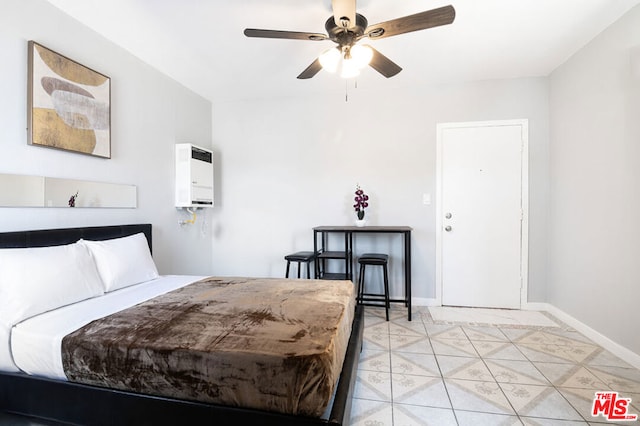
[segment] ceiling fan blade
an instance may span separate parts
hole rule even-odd
[[[245,36],[250,37],[264,38],[287,39],[308,40],[317,41],[329,39],[326,35],[318,33],[299,32],[275,30],[257,29],[248,28],[244,30]]]
[[[373,55],[369,65],[381,74],[387,78],[393,77],[401,71],[402,71],[402,68],[378,51],[370,46],[367,46],[373,50]]]
[[[335,24],[340,28],[344,28],[344,24],[342,22],[345,18],[348,19],[347,29],[355,25],[356,21],[356,0],[332,0],[332,9],[333,11]]]
[[[300,79],[308,79],[313,77],[322,69],[322,65],[320,63],[319,59],[317,59],[307,67],[297,78]]]
[[[364,33],[372,39],[378,39],[406,33],[430,28],[450,24],[455,20],[455,9],[450,5],[439,8],[415,14],[369,26]]]

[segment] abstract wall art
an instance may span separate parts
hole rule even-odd
[[[49,147],[107,158],[111,158],[110,129],[110,78],[80,64],[33,41],[28,42],[28,144]]]

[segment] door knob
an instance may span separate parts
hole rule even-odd
[[[451,226],[447,226],[444,228],[446,232],[450,232],[452,229],[452,227]]]
[[[445,216],[446,219],[450,219],[452,218],[452,214],[450,213],[446,213]]]

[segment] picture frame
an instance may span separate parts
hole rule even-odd
[[[40,44],[32,40],[28,44],[28,73],[27,106],[28,144],[75,152],[105,158],[111,158],[110,118],[111,90],[110,78]]]

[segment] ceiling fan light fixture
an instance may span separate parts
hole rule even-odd
[[[354,59],[344,59],[341,61],[340,74],[340,78],[352,78],[358,76],[360,73],[360,68],[357,63]]]
[[[358,76],[361,69],[367,65],[373,54],[370,48],[363,46],[357,46],[358,48],[354,49],[356,46],[351,47],[341,47],[331,48],[323,52],[318,59],[323,69],[331,73],[338,73],[341,78],[352,78]]]
[[[336,48],[330,48],[321,54],[318,59],[319,59],[320,63],[325,70],[329,72],[334,73],[337,71],[342,58],[341,52]]]
[[[373,57],[373,53],[372,49],[368,46],[362,45],[353,45],[350,50],[351,59],[360,70],[368,66]]]

